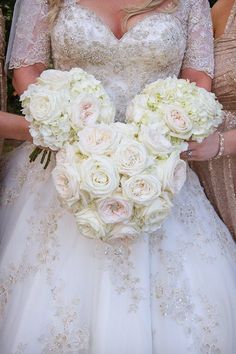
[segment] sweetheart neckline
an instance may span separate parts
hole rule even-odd
[[[138,27],[140,26],[148,20],[150,20],[153,18],[158,17],[165,16],[169,17],[171,15],[168,13],[158,12],[148,15],[147,15],[140,20],[138,21],[132,26],[119,38],[117,37],[111,29],[95,11],[87,7],[80,4],[81,3],[76,3],[76,6],[85,11],[89,14],[93,16],[107,31],[113,38],[113,39],[119,43],[122,43],[123,40]]]

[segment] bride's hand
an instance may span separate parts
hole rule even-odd
[[[213,158],[218,154],[219,150],[219,134],[216,132],[204,139],[202,143],[192,142],[194,141],[189,141],[188,146],[188,150],[181,153],[181,158],[185,160],[192,161],[205,161]]]

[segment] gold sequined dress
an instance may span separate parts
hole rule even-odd
[[[215,77],[213,81],[213,91],[223,106],[225,113],[225,118],[223,124],[218,128],[222,132],[236,128],[236,2],[235,0],[226,27],[224,34],[215,40]],[[231,232],[236,241],[236,155],[233,156],[225,156],[219,159],[208,162],[195,162],[191,165],[199,177],[207,195],[210,201]]]

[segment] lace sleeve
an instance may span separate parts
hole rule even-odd
[[[7,57],[7,65],[9,69],[18,68],[24,66],[32,65],[36,63],[42,63],[47,67],[49,63],[50,51],[50,38],[47,20],[48,7],[47,0],[18,0],[15,7],[11,32]]]
[[[188,31],[187,46],[186,50],[182,69],[187,68],[191,68],[197,70],[206,72],[209,76],[213,77],[214,67],[214,56],[213,39],[212,24],[209,4],[208,0],[193,0],[192,3],[188,23]]]

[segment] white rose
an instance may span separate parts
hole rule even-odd
[[[55,186],[57,191],[62,199],[66,201],[69,206],[73,205],[76,202],[80,200],[80,178],[77,170],[73,165],[69,164],[64,164],[62,165],[57,165],[53,171],[52,170],[52,174]]]
[[[36,84],[30,84],[27,89],[27,90],[23,92],[23,93],[20,97],[20,101],[22,105],[23,109],[22,112],[24,116],[25,114],[25,119],[30,122],[34,121],[30,111],[29,106],[31,98],[38,90],[38,85]]]
[[[124,196],[137,204],[145,205],[150,203],[150,202],[158,197],[161,193],[161,184],[159,180],[159,179],[152,175],[140,174],[142,175],[137,175],[132,177],[127,180],[122,184],[123,192]]]
[[[97,213],[94,211],[90,209],[85,209],[75,214],[77,226],[81,234],[85,237],[93,239],[105,239],[107,235],[106,234],[106,230],[105,226],[100,219]]]
[[[133,99],[127,108],[126,113],[126,118],[127,122],[132,123],[137,123],[135,124],[141,123],[144,118],[145,120],[145,118],[148,113],[148,102],[149,96],[144,94],[139,94]]]
[[[78,147],[77,144],[72,144],[66,143],[63,147],[63,148],[58,151],[56,155],[56,160],[57,164],[74,164],[80,160],[79,157],[78,155],[77,157],[77,151]]]
[[[42,123],[49,123],[60,118],[61,112],[60,105],[60,101],[56,92],[51,91],[45,88],[38,88],[37,92],[34,93],[30,99],[29,106],[28,108],[31,116],[32,116],[35,121]]]
[[[159,161],[157,163],[157,173],[160,180],[163,186],[163,189],[169,191],[174,194],[179,193],[179,192],[183,186],[186,180],[186,163],[182,160],[180,159],[179,154],[180,153],[174,152],[173,152],[169,158],[165,160]]]
[[[111,159],[106,157],[102,157],[96,156],[97,157],[90,158],[82,163],[80,167],[80,171],[82,183],[81,184],[81,188],[87,191],[95,197],[100,197],[109,195],[117,189],[119,185],[119,176],[116,167]]]
[[[93,95],[86,94],[82,94],[77,97],[77,98],[73,103],[71,110],[71,119],[72,123],[75,128],[80,129],[84,128],[85,126],[89,126],[94,125],[97,121],[99,117],[100,113],[100,104],[99,100],[94,97]]]
[[[44,143],[43,137],[42,136],[39,130],[32,126],[30,126],[29,129],[30,135],[32,136],[34,145],[39,146],[45,146]]]
[[[112,126],[115,130],[119,132],[121,136],[126,137],[133,139],[138,133],[139,129],[137,125],[132,123],[127,123],[115,122]]]
[[[144,144],[151,153],[158,156],[165,156],[173,151],[173,147],[170,141],[162,134],[160,125],[157,123],[158,124],[153,124],[146,126],[142,125],[140,131],[138,139]]]
[[[101,110],[100,115],[99,122],[102,122],[106,124],[110,124],[114,122],[115,118],[116,111],[115,107],[113,103],[108,96],[104,96],[104,97],[101,101]]]
[[[119,223],[126,220],[130,219],[132,215],[133,208],[133,204],[120,196],[112,196],[112,197],[100,200],[97,203],[97,209],[100,217],[104,223],[108,224]]]
[[[151,161],[149,159],[145,147],[140,143],[136,141],[129,139],[123,138],[114,156],[114,159],[117,164],[118,171],[123,174],[130,176],[141,173],[143,170],[149,166]]]
[[[78,133],[79,140],[78,145],[80,149],[83,153],[88,155],[93,154],[97,155],[104,154],[109,154],[114,151],[117,147],[119,143],[120,139],[118,132],[114,128],[114,127],[103,124],[99,124],[99,125],[91,127],[87,127]]]
[[[168,105],[164,108],[165,114],[165,121],[167,125],[171,131],[170,135],[181,139],[185,139],[185,140],[190,138],[192,134],[192,123],[190,119],[184,110],[180,107],[176,105]]]
[[[47,70],[43,71],[39,78],[37,80],[38,83],[42,85],[46,85],[53,89],[58,89],[69,85],[69,81],[70,77],[69,72],[65,71],[56,70],[52,69]]]
[[[148,233],[152,233],[158,230],[163,222],[170,213],[172,206],[171,200],[169,195],[167,194],[169,193],[163,193],[148,206],[137,210],[137,217],[139,221],[141,227],[143,231]]]
[[[137,238],[140,234],[140,231],[136,224],[132,223],[121,223],[114,225],[114,226],[112,230],[111,230],[109,234],[109,238],[114,239],[129,239],[133,240]]]

